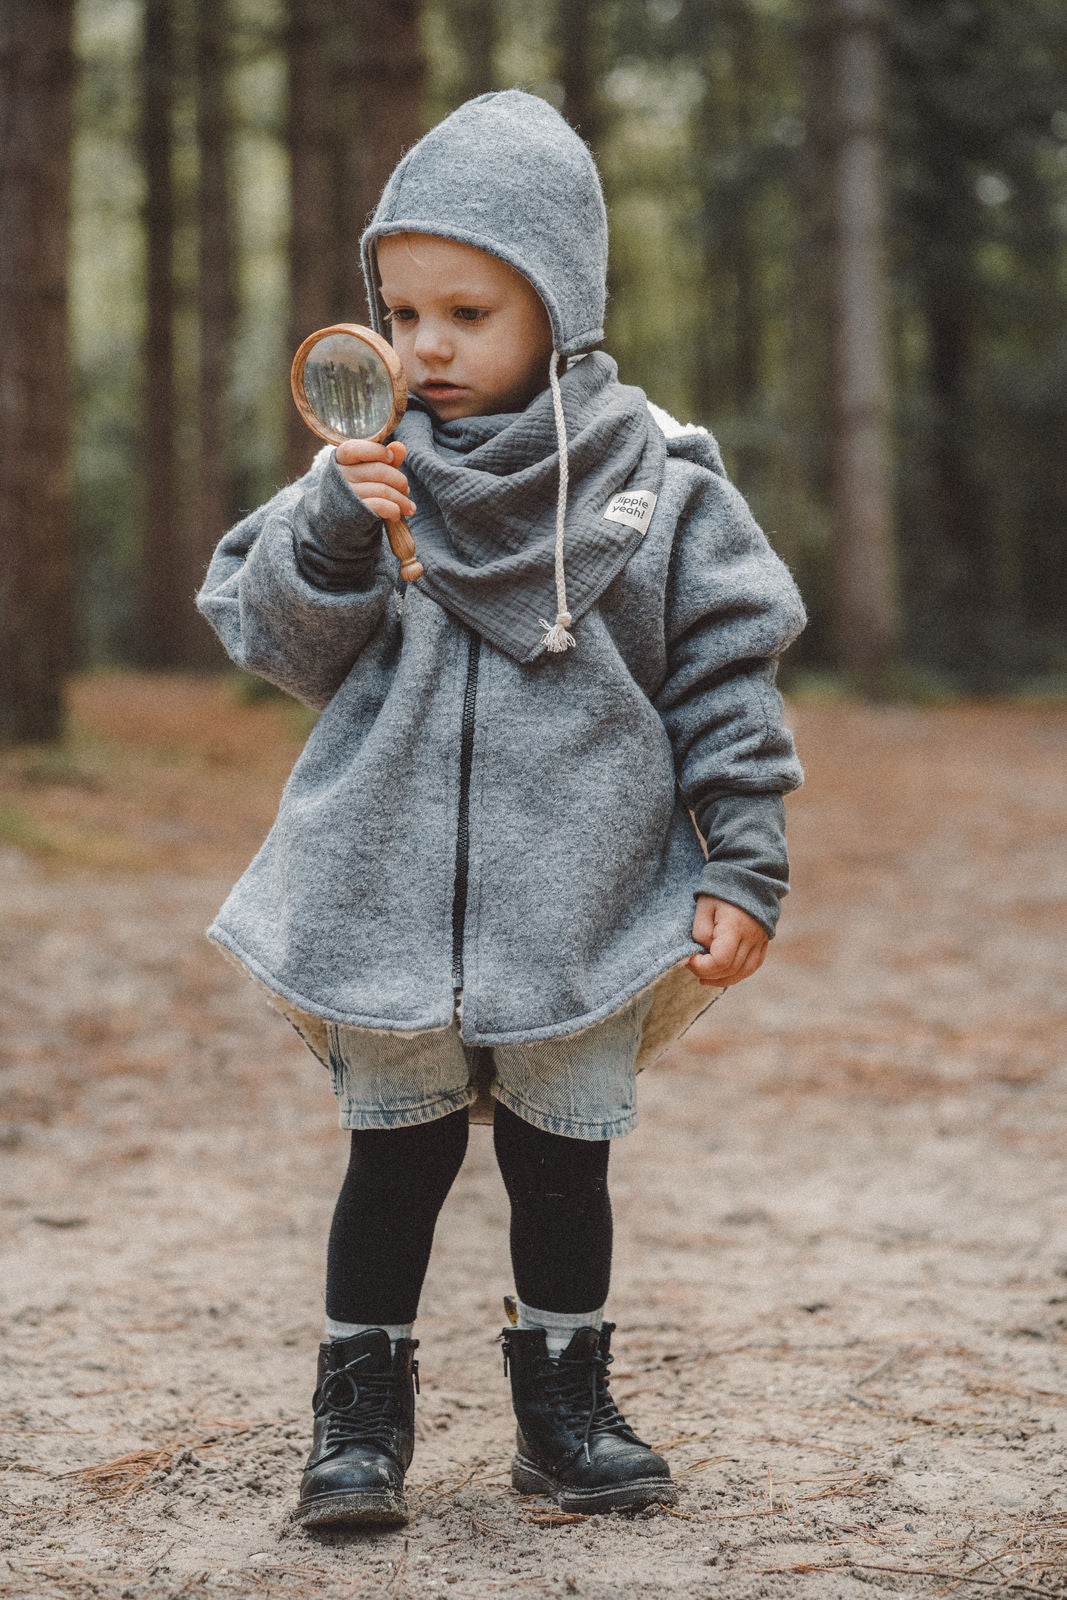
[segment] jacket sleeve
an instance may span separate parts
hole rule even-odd
[[[308,473],[242,521],[223,538],[212,560],[196,603],[237,665],[261,676],[316,709],[325,707],[388,612],[395,580],[383,546],[381,523],[352,494],[339,472],[332,448],[319,453]]]
[[[801,630],[806,618],[795,584],[752,517],[742,497],[720,472],[701,470],[693,475],[676,531],[666,594],[666,677],[654,699],[671,741],[680,790],[707,845],[708,859],[694,893],[714,895],[746,910],[772,935],[788,885],[782,794],[799,787],[803,777],[775,683],[778,657]]]

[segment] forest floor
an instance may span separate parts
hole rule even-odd
[[[508,1488],[512,1424],[497,1335],[509,1286],[503,1196],[486,1129],[473,1129],[468,1160],[442,1216],[419,1324],[422,1388],[407,1528],[353,1535],[301,1533],[289,1516],[309,1431],[327,1225],[347,1153],[324,1072],[259,994],[202,939],[205,924],[262,837],[308,721],[281,701],[241,705],[232,682],[113,676],[76,683],[72,737],[59,749],[13,752],[0,759],[0,1042],[3,1048],[0,1309],[0,1596],[172,1600],[541,1596],[841,1600],[880,1590],[912,1596],[1067,1596],[1067,1142],[1065,962],[1067,711],[1040,707],[792,705],[809,784],[789,803],[795,886],[765,969],[723,999],[669,1059],[640,1080],[641,1127],[613,1149],[615,1392],[640,1432],[668,1454],[682,1491],[677,1511],[572,1518]]]

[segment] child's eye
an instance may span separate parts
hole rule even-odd
[[[398,307],[388,311],[386,315],[386,320],[399,323],[411,321],[415,319],[416,314],[413,308],[405,307]]]
[[[456,307],[454,313],[455,317],[462,322],[475,323],[485,319],[488,314],[485,310],[472,307]]]

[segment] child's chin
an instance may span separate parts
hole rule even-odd
[[[479,405],[473,397],[465,396],[449,400],[427,399],[425,402],[438,421],[447,422],[473,415],[479,414]]]

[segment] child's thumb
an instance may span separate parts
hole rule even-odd
[[[711,897],[701,894],[697,899],[692,934],[694,941],[707,947],[711,944],[714,936],[716,916],[716,901]]]

